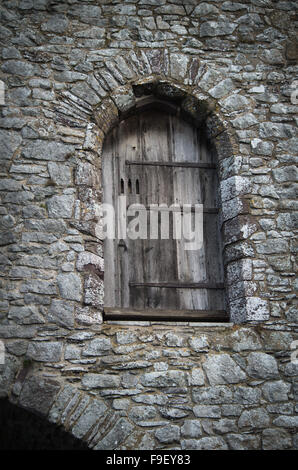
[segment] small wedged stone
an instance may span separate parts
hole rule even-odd
[[[96,399],[89,404],[75,424],[71,430],[72,434],[79,439],[82,439],[91,429],[101,417],[106,413],[107,407],[104,402]]]
[[[124,418],[120,418],[112,429],[94,446],[94,450],[112,450],[118,448],[133,431],[133,426],[128,420]]]

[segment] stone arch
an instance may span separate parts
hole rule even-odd
[[[240,151],[233,128],[226,119],[215,98],[207,95],[198,82],[191,86],[180,83],[175,79],[156,74],[134,79],[112,90],[100,103],[93,107],[93,123],[88,124],[83,148],[97,152],[99,166],[104,139],[108,132],[123,119],[133,113],[140,105],[144,105],[144,97],[149,96],[154,100],[162,100],[170,106],[174,104],[178,113],[191,121],[197,126],[204,124],[207,135],[216,151],[219,169],[220,189],[222,205],[222,225],[226,287],[231,321],[238,323],[256,320],[264,320],[268,318],[267,302],[259,297],[252,279],[252,262],[250,258],[253,254],[247,238],[257,230],[257,223],[249,213],[249,195],[251,188],[249,179],[229,170],[235,163],[236,158]],[[86,250],[78,260],[78,270],[97,272],[97,278],[89,274],[85,280],[85,298],[91,299],[89,305],[103,310],[103,278],[104,264],[102,249],[100,256],[96,258]],[[76,183],[83,186],[88,183],[90,188],[94,188],[96,177],[89,163],[80,163],[77,169]],[[92,228],[92,232],[100,238],[100,226],[95,216],[93,221],[80,221],[76,227],[89,231],[88,225]],[[93,199],[93,205],[97,207],[97,202]],[[213,74],[212,70],[205,73]]]
[[[94,397],[74,384],[65,383],[59,375],[52,376],[35,372],[33,364],[20,369],[17,375],[8,397],[10,402],[44,420],[63,432],[88,445],[87,446],[96,450],[108,450],[122,445],[135,431],[135,427],[130,420],[122,416],[120,412],[111,408],[109,403],[103,398]],[[145,434],[136,433],[135,439],[142,439]]]

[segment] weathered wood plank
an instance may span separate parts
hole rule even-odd
[[[149,166],[161,166],[176,167],[191,168],[212,169],[216,169],[217,167],[215,164],[211,163],[201,163],[176,161],[174,162],[168,162],[152,161],[148,162],[142,161],[126,161],[124,164],[134,166],[132,165]]]
[[[139,310],[127,308],[125,309],[110,308],[106,307],[104,310],[104,320],[151,320],[156,321],[156,320],[179,321],[218,322],[227,322],[229,321],[226,310],[187,310],[183,309],[179,310],[155,309],[145,309]]]

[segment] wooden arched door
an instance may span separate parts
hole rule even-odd
[[[204,233],[203,246],[197,250],[185,251],[185,240],[176,240],[173,235],[172,225],[173,217],[170,213],[170,239],[164,239],[137,239],[121,239],[116,223],[116,240],[105,240],[105,313],[107,318],[140,318],[148,317],[173,320],[204,319],[209,320],[225,318],[222,255],[218,215],[218,183],[215,158],[200,130],[175,115],[152,108],[135,114],[120,123],[106,138],[103,155],[103,176],[104,202],[113,204],[118,220],[117,203],[119,196],[126,196],[127,207],[134,203],[142,203],[146,209],[151,204],[204,204],[203,225]],[[150,234],[149,214],[147,212],[147,229]]]

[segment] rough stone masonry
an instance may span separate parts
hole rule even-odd
[[[297,216],[296,208],[297,156],[297,2],[273,0],[214,1],[184,0],[3,0],[0,7],[1,79],[6,89],[0,117],[0,194],[1,263],[0,338],[5,347],[4,364],[0,364],[0,395],[60,426],[96,449],[298,449],[297,424],[298,365],[294,358],[297,347],[296,268],[295,264]],[[104,259],[98,219],[102,194],[101,177],[101,150],[105,135],[128,111],[132,112],[138,99],[149,92],[174,101],[196,119],[204,119],[218,154],[227,297],[231,322],[227,324],[152,322],[107,322],[102,320]]]

